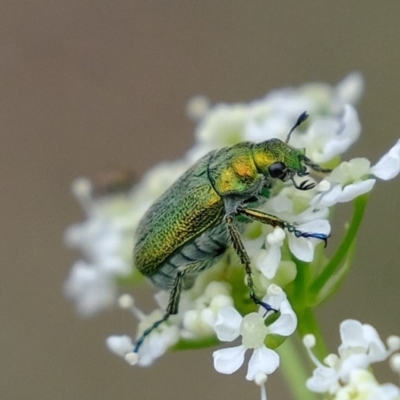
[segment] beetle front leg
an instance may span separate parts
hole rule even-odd
[[[232,215],[228,215],[224,218],[227,225],[234,248],[241,262],[245,266],[245,270],[247,278],[247,285],[249,288],[250,296],[254,303],[263,307],[268,313],[270,311],[279,312],[268,304],[259,299],[259,298],[255,293],[254,282],[253,284],[252,273],[250,263],[250,259],[242,242],[240,236],[239,232],[234,224]]]
[[[276,216],[252,209],[240,207],[237,207],[237,214],[244,216],[256,221],[273,226],[274,227],[278,226],[283,229],[287,229],[291,233],[293,233],[296,237],[311,238],[315,238],[324,241],[326,247],[327,243],[328,235],[322,233],[304,232],[299,230],[294,226],[285,221],[282,220]]]

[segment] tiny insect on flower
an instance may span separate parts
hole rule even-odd
[[[306,191],[315,187],[315,183],[307,180],[297,183],[295,177],[308,176],[307,167],[318,173],[327,173],[331,171],[316,164],[307,157],[304,149],[296,149],[288,144],[291,134],[308,116],[304,111],[290,131],[285,142],[278,139],[270,139],[260,143],[243,142],[210,152],[203,157],[186,172],[154,203],[143,217],[136,232],[134,251],[134,265],[159,288],[171,291],[165,315],[142,333],[133,351],[137,354],[145,338],[171,315],[177,314],[181,290],[191,288],[198,273],[214,265],[231,244],[245,268],[250,297],[254,303],[263,307],[267,311],[278,311],[263,301],[257,296],[253,282],[250,260],[240,236],[246,224],[252,221],[256,221],[285,229],[298,238],[312,238],[327,241],[328,235],[324,233],[299,230],[296,226],[273,215],[257,210],[259,206],[267,202],[271,190],[279,181],[284,182],[291,181],[296,189]]]

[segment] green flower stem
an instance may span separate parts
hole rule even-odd
[[[332,297],[336,293],[343,282],[352,264],[352,260],[353,258],[356,245],[356,241],[354,240],[349,251],[346,256],[346,257],[341,266],[334,275],[331,279],[321,290],[317,298],[312,299],[313,303],[310,304],[310,307],[312,304],[316,305],[320,304],[326,301]]]
[[[298,347],[294,342],[293,338],[288,338],[282,346],[277,349],[281,358],[281,363],[279,369],[288,383],[294,399],[301,400],[307,399],[308,400],[317,400],[318,398],[316,394],[311,392],[306,388],[305,383],[307,379],[310,375],[304,365],[305,363],[299,351]]]
[[[351,249],[362,221],[368,200],[368,195],[365,194],[356,198],[354,202],[354,213],[349,227],[340,245],[335,254],[322,272],[314,281],[310,287],[310,293],[312,297],[317,298],[322,289],[327,283],[331,277],[337,270],[345,259],[347,254]]]
[[[177,344],[175,344],[172,348],[172,350],[193,350],[211,347],[218,345],[220,342],[215,336],[211,336],[211,337],[202,338],[190,340],[191,339],[183,339],[179,340]]]
[[[296,304],[296,309],[300,309],[305,308],[310,278],[310,264],[296,259],[294,261],[297,267],[297,274],[294,283],[293,289],[293,293],[290,297],[291,304]]]
[[[325,342],[324,337],[321,330],[317,320],[314,314],[313,309],[307,308],[297,313],[298,317],[298,332],[301,339],[307,334],[313,334],[316,339],[316,344],[313,351],[317,358],[321,360],[328,355],[329,352]]]

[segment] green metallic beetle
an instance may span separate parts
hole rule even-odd
[[[320,173],[327,173],[332,170],[322,168],[306,157],[304,149],[295,149],[287,144],[291,134],[308,116],[304,111],[290,131],[285,142],[278,139],[271,139],[260,143],[244,142],[209,152],[180,177],[149,209],[140,222],[136,234],[134,252],[134,265],[158,287],[170,291],[170,299],[164,316],[143,333],[137,342],[134,351],[138,352],[145,338],[171,315],[177,314],[181,290],[190,288],[193,284],[196,276],[202,271],[212,266],[232,243],[235,250],[245,268],[250,297],[257,304],[262,306],[268,311],[277,311],[257,297],[253,283],[250,261],[240,237],[244,224],[243,220],[256,221],[287,229],[298,237],[321,239],[326,243],[328,236],[321,233],[301,232],[293,226],[275,216],[250,208],[259,206],[267,201],[270,190],[278,180],[285,181],[291,180],[298,190],[311,190],[316,184],[303,181],[299,186],[294,180],[295,176],[303,177],[308,175],[307,166]]]

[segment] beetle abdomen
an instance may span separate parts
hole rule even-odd
[[[221,224],[206,231],[196,238],[183,246],[171,255],[157,270],[155,274],[149,277],[152,282],[158,287],[162,289],[171,289],[173,285],[179,268],[194,262],[200,261],[201,265],[195,274],[186,275],[184,278],[184,288],[187,289],[191,287],[194,281],[194,277],[202,271],[211,267],[225,251],[230,244],[229,234],[225,224]]]

